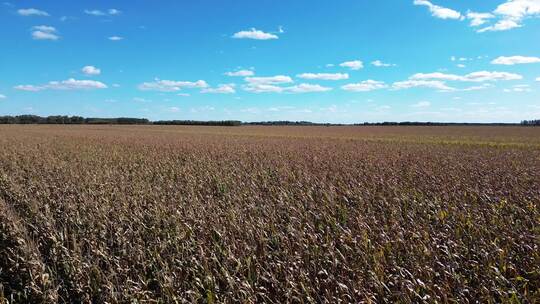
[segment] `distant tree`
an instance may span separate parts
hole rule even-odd
[[[520,123],[523,125],[528,126],[540,126],[540,119],[536,119],[538,120],[524,120]]]

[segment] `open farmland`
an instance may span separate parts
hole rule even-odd
[[[520,127],[255,127],[103,126],[0,126],[0,303],[43,302],[155,302],[325,303],[457,302],[534,302],[540,300],[540,129]]]

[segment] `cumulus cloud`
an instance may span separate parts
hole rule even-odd
[[[96,10],[84,10],[84,13],[88,15],[97,16],[113,16],[121,14],[121,11],[117,9],[111,8],[106,11]]]
[[[105,16],[106,14],[105,12],[98,10],[84,10],[84,13],[89,15],[98,16]]]
[[[22,16],[48,16],[50,15],[46,12],[38,9],[33,8],[30,8],[26,9],[21,9],[17,10],[17,13]]]
[[[93,66],[86,66],[81,69],[81,70],[85,75],[92,76],[100,75],[101,74],[101,70],[100,69]]]
[[[484,84],[477,86],[473,86],[462,89],[459,91],[474,91],[486,89],[491,87],[494,86],[488,83],[484,83]]]
[[[185,88],[199,88],[203,89],[208,87],[208,84],[203,80],[199,80],[195,82],[185,81],[180,81],[164,80],[156,79],[152,82],[144,82],[138,86],[139,90],[148,91],[173,92],[179,91]]]
[[[42,25],[38,25],[40,26],[36,26],[32,27],[32,38],[35,40],[57,40],[61,37],[58,36],[56,28],[55,28],[51,26]]]
[[[123,37],[117,36],[112,36],[107,38],[110,40],[113,41],[119,41],[124,39]]]
[[[281,75],[275,75],[277,76],[261,77],[247,77],[243,79],[248,83],[243,87],[245,91],[256,93],[268,93],[272,92],[275,93],[279,93],[284,92],[285,88],[277,85],[284,84],[293,83],[293,79],[289,76]]]
[[[437,18],[444,19],[463,19],[463,17],[460,12],[447,8],[432,4],[430,1],[422,0],[414,0],[414,5],[417,5],[424,6],[428,7],[433,16]]]
[[[349,91],[360,92],[364,92],[387,88],[389,86],[383,82],[379,81],[371,80],[367,80],[359,83],[348,84],[341,87],[344,90]]]
[[[226,76],[235,77],[244,77],[253,76],[254,74],[255,73],[251,70],[237,70],[239,71],[230,72],[226,72],[225,74]]]
[[[329,91],[333,89],[332,88],[326,87],[316,84],[307,84],[303,83],[298,85],[284,88],[285,92],[300,93],[323,92]]]
[[[264,40],[269,40],[276,39],[280,38],[276,35],[271,33],[267,33],[256,29],[254,28],[249,29],[251,30],[247,30],[236,32],[238,33],[233,34],[232,38],[239,39],[245,39]]]
[[[121,11],[117,9],[111,8],[113,9],[110,9],[107,11],[109,15],[117,15],[121,14]]]
[[[260,77],[248,78],[244,79],[249,83],[243,87],[245,91],[256,93],[282,93],[286,92],[293,93],[303,93],[320,92],[324,92],[332,90],[332,88],[326,87],[316,84],[309,84],[303,83],[298,85],[290,86],[278,86],[281,84],[285,84],[293,82],[291,78],[288,76],[277,75],[279,76],[267,77]]]
[[[78,80],[72,78],[62,81],[52,81],[47,84],[38,86],[34,85],[19,85],[14,88],[18,90],[35,92],[49,89],[52,90],[82,90],[103,89],[107,88],[107,85],[103,83],[98,81],[88,80]]]
[[[491,26],[486,27],[479,30],[477,31],[480,33],[491,31],[503,31],[521,27],[522,25],[517,22],[513,20],[505,19],[501,20],[500,20],[495,24]]]
[[[537,77],[536,80],[538,82],[540,82],[540,77]]]
[[[346,73],[304,73],[296,76],[296,77],[304,79],[315,80],[341,80],[348,79],[349,75]]]
[[[221,84],[217,86],[219,87],[213,88],[206,88],[201,91],[201,93],[223,94],[232,94],[236,93],[235,86],[234,84]]]
[[[501,4],[492,12],[500,18],[498,22],[495,25],[489,26],[479,30],[478,32],[495,31],[502,31],[520,27],[522,26],[522,21],[527,18],[540,16],[540,1],[536,0],[509,0]]]
[[[512,73],[504,72],[500,72],[480,71],[478,72],[474,72],[463,76],[459,75],[451,74],[447,74],[438,72],[432,73],[418,73],[410,77],[410,79],[415,80],[436,80],[453,81],[476,82],[493,81],[497,81],[518,80],[523,78],[521,75]]]
[[[256,93],[280,93],[284,91],[284,88],[275,85],[267,84],[258,84],[254,83],[256,84],[249,84],[244,86],[244,90],[249,92]]]
[[[8,97],[2,94],[0,94],[0,99],[5,99]]]
[[[508,0],[507,2],[502,4],[497,7],[494,13],[509,18],[516,20],[521,20],[528,16],[540,15],[540,2],[536,0]]]
[[[490,13],[479,13],[471,11],[467,12],[466,16],[470,21],[470,26],[472,27],[476,27],[484,24],[490,19],[495,18],[495,15],[494,15]]]
[[[245,78],[245,81],[253,85],[257,84],[268,85],[283,84],[288,83],[292,83],[293,81],[291,77],[283,75],[275,75],[277,76],[263,77],[249,77]]]
[[[23,91],[36,92],[42,90],[42,87],[31,85],[18,85],[13,88],[15,89]]]
[[[534,63],[538,63],[540,62],[540,58],[538,57],[513,56],[508,57],[502,56],[491,61],[491,64],[506,65],[525,64]]]
[[[347,61],[340,64],[341,68],[342,67],[350,68],[352,70],[359,70],[363,68],[363,62],[359,60],[354,60],[352,61]]]
[[[372,65],[378,67],[389,67],[396,66],[395,64],[385,63],[379,60],[374,60],[376,61],[371,62]]]
[[[421,87],[426,88],[432,88],[437,89],[443,91],[452,91],[456,89],[451,87],[450,87],[445,84],[445,82],[438,80],[405,80],[407,81],[402,81],[393,83],[392,86],[393,89],[397,90],[413,88]]]

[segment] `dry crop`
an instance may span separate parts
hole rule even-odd
[[[210,303],[373,303],[412,302],[445,303],[489,302],[526,303],[540,300],[540,128],[513,127],[216,127],[104,126],[0,126],[0,303],[108,302],[185,303],[193,302]]]

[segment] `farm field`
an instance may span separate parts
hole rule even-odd
[[[240,127],[0,125],[0,303],[108,302],[183,303],[413,303],[491,303],[495,302],[522,303],[540,301],[540,127],[280,127],[244,126]]]

